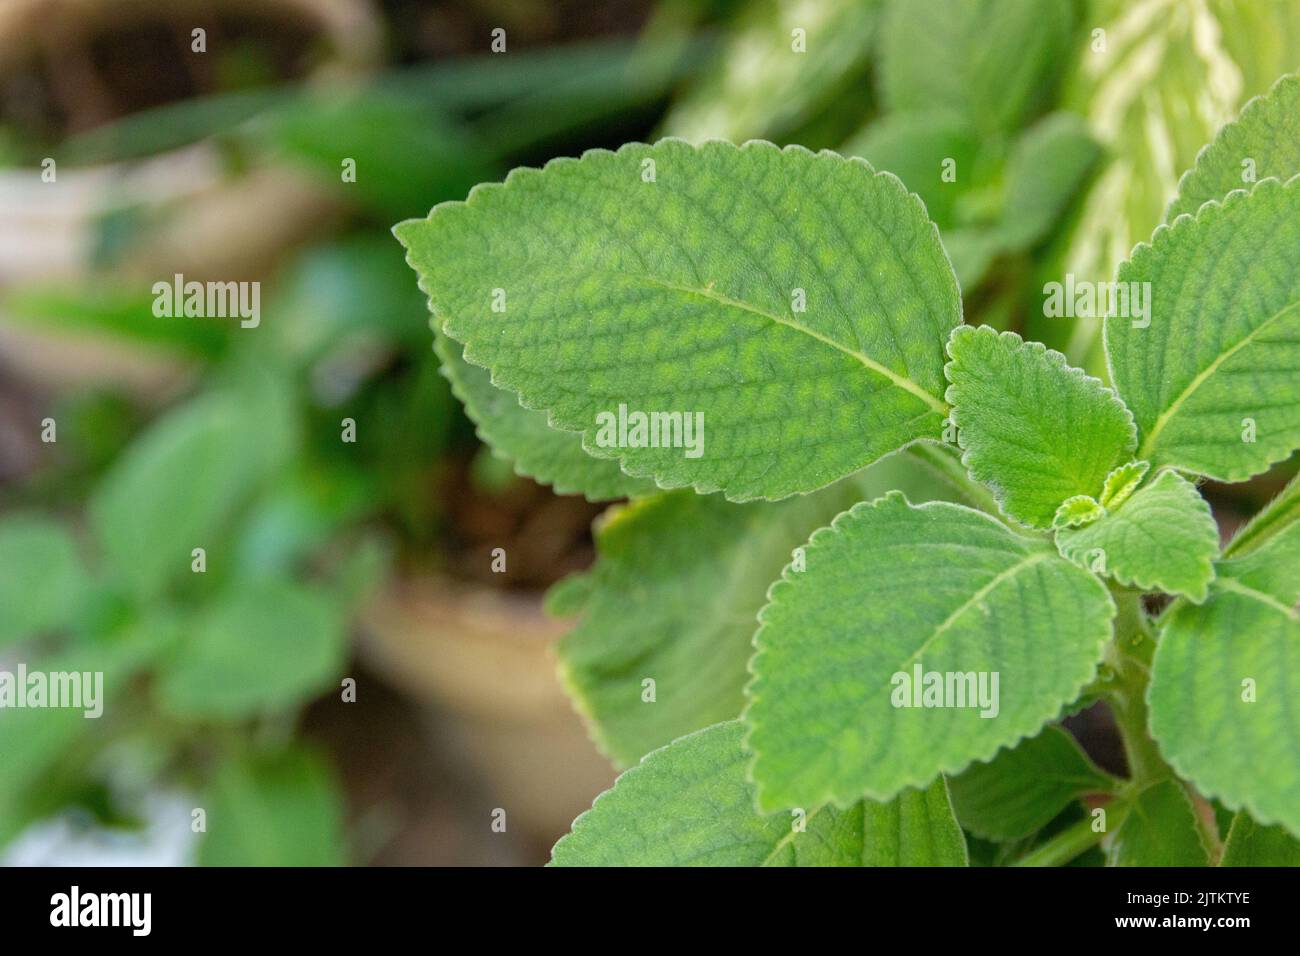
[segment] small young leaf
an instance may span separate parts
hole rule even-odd
[[[1077,495],[1098,495],[1110,470],[1128,458],[1136,442],[1132,417],[1113,392],[1096,380],[1067,365],[1064,356],[1037,343],[1025,342],[1014,333],[964,326],[954,330],[947,348],[952,359],[944,369],[951,384],[947,392],[965,463],[973,477],[989,485],[1003,510],[1011,517],[1037,528],[1049,528],[1062,501]]]
[[[1054,725],[1037,735],[1000,752],[989,763],[976,763],[950,781],[953,805],[961,825],[978,836],[997,841],[1021,839],[1041,829],[1075,799],[1089,793],[1102,793],[1114,790],[1117,781],[1094,765],[1069,733]]]
[[[477,427],[477,435],[496,452],[512,459],[519,473],[552,487],[559,494],[581,494],[595,502],[649,493],[657,490],[652,480],[625,475],[614,460],[593,457],[583,451],[581,434],[549,427],[546,412],[522,408],[515,394],[492,385],[489,371],[464,360],[460,345],[436,330],[434,349],[442,361],[442,369],[456,395]]]
[[[1265,827],[1258,824],[1244,810],[1235,815],[1230,826],[1219,865],[1225,867],[1253,866],[1258,867],[1300,867],[1300,842],[1283,828],[1278,826]]]
[[[775,499],[819,488],[918,438],[938,436],[943,418],[943,341],[960,319],[958,287],[934,226],[919,203],[892,175],[875,173],[864,161],[753,142],[741,146],[664,141],[553,161],[542,170],[518,169],[502,184],[476,187],[466,202],[440,205],[428,217],[396,226],[443,330],[463,345],[466,360],[492,369],[494,383],[517,393],[526,408],[545,409],[554,427],[582,432],[588,453],[619,460],[626,474],[653,477],[660,486],[724,492],[730,500]],[[622,416],[675,412],[703,420],[696,446],[657,447]]]
[[[1107,850],[1107,864],[1111,866],[1207,866],[1209,859],[1189,796],[1181,783],[1170,778],[1146,787],[1134,797],[1129,811],[1112,837]]]
[[[1210,145],[1201,151],[1193,168],[1183,175],[1177,196],[1168,209],[1165,222],[1171,222],[1181,214],[1195,214],[1202,204],[1211,200],[1221,200],[1231,191],[1250,187],[1256,181],[1271,177],[1285,181],[1300,172],[1300,75],[1292,74],[1280,78],[1268,92],[1247,102],[1237,119],[1221,128]]]
[[[1300,447],[1300,181],[1299,177],[1284,186],[1274,179],[1260,182],[1251,193],[1237,192],[1157,231],[1150,245],[1140,244],[1119,271],[1119,281],[1132,289],[1144,289],[1145,317],[1109,316],[1104,327],[1111,379],[1132,410],[1142,437],[1138,455],[1156,467],[1173,466],[1227,482],[1241,481],[1265,470]]]
[[[308,697],[322,690],[344,665],[346,632],[340,611],[324,592],[274,578],[248,583],[204,610],[191,636],[163,668],[157,689],[162,705],[172,714],[219,719],[237,719],[298,705]]]
[[[1077,495],[1065,500],[1057,510],[1052,522],[1052,528],[1070,528],[1083,526],[1096,521],[1105,514],[1105,510],[1090,495]]]
[[[1244,556],[1220,561],[1209,599],[1202,606],[1178,605],[1169,615],[1155,653],[1148,696],[1151,732],[1169,763],[1204,795],[1217,798],[1231,809],[1246,809],[1261,825],[1281,824],[1300,836],[1300,766],[1294,756],[1300,752],[1300,708],[1295,708],[1291,683],[1300,669],[1300,613],[1295,606],[1300,594],[1300,525],[1292,525]]]
[[[39,515],[12,513],[0,519],[0,609],[0,646],[25,638],[38,636],[69,624],[88,588],[89,581],[71,534],[61,522]]]
[[[1132,461],[1118,467],[1107,476],[1099,503],[1103,509],[1115,509],[1124,503],[1138,487],[1150,469],[1150,463],[1145,461]]]
[[[775,809],[833,801],[842,806],[863,795],[888,800],[906,787],[925,786],[940,773],[955,773],[1038,730],[1078,695],[1095,673],[1115,609],[1102,582],[1058,556],[1048,544],[1016,534],[991,517],[957,505],[937,503],[914,507],[896,492],[874,502],[859,504],[813,535],[805,549],[806,571],[783,573],[761,614],[746,716],[761,807]],[[935,674],[942,694],[931,698]]]
[[[1059,529],[1055,539],[1062,555],[1080,565],[1105,574],[1127,586],[1185,596],[1197,604],[1204,601],[1214,573],[1213,559],[1218,555],[1218,528],[1207,504],[1194,485],[1171,471],[1164,471],[1115,510],[1084,527]]]
[[[842,811],[832,806],[762,815],[754,809],[754,787],[746,778],[747,755],[742,748],[743,724],[735,719],[683,737],[651,754],[618,778],[612,789],[600,795],[552,850],[552,866],[765,866],[967,865],[965,841],[953,817],[943,779],[924,791],[910,791],[885,806],[861,801]]]

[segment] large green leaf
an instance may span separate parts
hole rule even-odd
[[[1206,598],[1208,586],[1214,575],[1213,559],[1218,555],[1218,529],[1207,502],[1201,496],[1194,485],[1171,471],[1162,471],[1151,483],[1128,498],[1118,509],[1083,527],[1060,529],[1055,537],[1061,555],[1130,587],[1185,596],[1198,604]]]
[[[162,705],[172,713],[188,717],[236,719],[293,706],[324,689],[340,671],[345,659],[345,630],[340,610],[328,596],[317,590],[272,578],[246,583],[205,609],[196,623],[193,633],[164,667],[159,678],[158,693]]]
[[[894,112],[943,108],[959,113],[985,135],[1015,130],[1040,103],[1068,49],[1073,26],[1073,12],[1069,3],[1042,3],[1037,0],[971,0],[955,4],[947,0],[891,0],[881,31],[880,78],[886,104]]]
[[[830,805],[805,811],[761,815],[754,808],[754,787],[746,778],[746,755],[742,747],[743,725],[734,720],[696,732],[648,755],[641,764],[625,772],[574,824],[571,833],[559,840],[552,853],[553,866],[693,865],[698,866],[760,866],[967,865],[965,841],[952,815],[945,783],[941,778],[924,791],[909,791],[885,806],[862,800],[843,811]]]
[[[1236,192],[1157,232],[1151,244],[1139,246],[1119,271],[1120,283],[1149,283],[1147,320],[1114,315],[1105,320],[1105,339],[1112,380],[1131,408],[1142,436],[1138,458],[1195,472],[1223,481],[1239,481],[1261,472],[1300,446],[1300,181],[1284,186],[1276,180],[1261,181],[1252,192]]]
[[[310,751],[294,749],[275,754],[248,756],[227,761],[218,772],[205,801],[207,831],[200,842],[199,863],[205,866],[234,867],[261,866],[338,866],[346,862],[343,834],[343,801],[332,773],[323,760]]]
[[[63,523],[35,514],[11,513],[0,518],[0,609],[0,645],[61,628],[71,623],[89,584],[75,541]]]
[[[1001,751],[989,763],[976,763],[950,782],[953,805],[960,825],[977,835],[996,842],[1023,838],[1041,829],[1077,798],[1085,794],[1110,792],[1115,788],[1116,780],[1095,766],[1070,735],[1057,726],[1048,726],[1041,734]]]
[[[1178,195],[1166,213],[1166,222],[1183,214],[1194,214],[1206,201],[1223,199],[1230,191],[1250,187],[1255,181],[1270,177],[1285,181],[1300,172],[1300,75],[1291,74],[1280,79],[1269,92],[1248,102],[1237,119],[1223,127],[1212,142],[1197,157],[1195,166],[1181,177]]]
[[[1264,827],[1255,822],[1245,811],[1236,814],[1228,831],[1219,865],[1226,867],[1250,866],[1287,867],[1300,867],[1300,842],[1280,826]]]
[[[955,329],[947,347],[952,359],[945,370],[951,385],[947,392],[964,460],[973,477],[989,485],[1005,514],[1038,528],[1049,528],[1061,503],[1076,495],[1099,495],[1109,471],[1129,458],[1136,442],[1132,417],[1116,396],[1099,381],[1067,365],[1063,355],[1034,342],[1025,342],[1015,333],[965,326]]]
[[[435,332],[435,349],[442,362],[442,369],[456,395],[464,404],[467,413],[477,426],[478,436],[498,454],[512,460],[518,473],[550,486],[559,494],[579,493],[594,501],[608,500],[656,491],[654,483],[646,478],[631,478],[619,469],[617,461],[593,457],[583,451],[581,434],[549,427],[546,412],[522,408],[515,394],[493,386],[488,370],[464,361],[460,345],[440,332]]]
[[[1209,599],[1200,607],[1180,603],[1169,614],[1154,657],[1149,694],[1151,731],[1168,762],[1200,791],[1234,809],[1246,809],[1261,825],[1281,824],[1300,835],[1300,765],[1294,757],[1300,750],[1300,709],[1295,706],[1300,659],[1300,525],[1291,525],[1244,555],[1219,562]]]
[[[583,613],[578,625],[558,645],[561,677],[603,750],[624,767],[679,736],[740,714],[757,613],[766,601],[767,589],[810,533],[856,502],[899,487],[918,500],[954,498],[959,492],[918,466],[918,458],[911,454],[886,458],[861,473],[814,494],[773,503],[757,502],[741,505],[687,492],[666,493],[611,512],[596,527],[597,562],[591,572],[558,585],[549,602],[565,613]],[[960,465],[945,447],[936,445],[928,450],[960,471]],[[654,695],[647,694],[646,679],[654,680]],[[581,587],[582,601],[570,600]]]
[[[866,162],[756,142],[739,147],[665,140],[653,146],[635,144],[513,172],[505,184],[476,187],[467,202],[439,205],[426,220],[404,222],[395,228],[444,331],[465,346],[465,359],[491,369],[494,383],[518,393],[525,408],[546,409],[554,426],[583,433],[587,452],[619,461],[627,474],[654,477],[661,486],[724,491],[730,499],[776,498],[817,489],[915,439],[937,435],[946,407],[941,399],[944,338],[960,320],[959,291],[934,226],[894,176],[875,173]],[[703,416],[704,447],[627,447],[647,440],[610,435],[605,416],[656,412]]]
[[[1167,778],[1144,788],[1130,799],[1131,803],[1128,812],[1111,838],[1107,850],[1107,864],[1113,866],[1167,867],[1172,866],[1195,867],[1208,865],[1209,858],[1190,798],[1183,785],[1178,781]]]
[[[925,786],[941,773],[953,774],[1038,730],[1081,692],[1095,672],[1115,608],[1102,582],[1058,556],[1048,541],[1019,536],[991,517],[955,504],[933,503],[914,508],[898,493],[872,502],[857,505],[810,538],[804,573],[784,572],[761,614],[746,716],[761,807],[772,809],[834,801],[841,806],[863,795],[884,801],[907,787]],[[907,693],[916,673],[953,675],[951,707],[913,706]],[[973,701],[982,677],[987,708]],[[969,674],[977,685],[957,685],[958,674]]]

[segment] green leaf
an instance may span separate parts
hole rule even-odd
[[[1027,130],[1016,143],[1008,159],[1004,178],[1006,193],[997,232],[998,239],[1005,247],[1016,250],[1029,248],[1045,237],[1077,194],[1100,155],[1100,149],[1089,133],[1086,123],[1074,113],[1055,113],[1045,117]]]
[[[0,518],[0,609],[0,646],[25,638],[37,636],[69,625],[90,585],[80,558],[77,545],[68,530],[61,522],[36,514],[11,513]]]
[[[1062,555],[1084,567],[1106,574],[1122,584],[1142,590],[1182,595],[1196,603],[1204,601],[1215,572],[1213,562],[1219,551],[1218,527],[1207,504],[1194,485],[1171,471],[1164,471],[1117,509],[1084,527],[1059,529],[1055,540]]]
[[[1071,528],[1086,525],[1096,521],[1104,515],[1105,511],[1094,498],[1087,495],[1076,495],[1065,500],[1058,508],[1052,523],[1052,528]]]
[[[1026,837],[1044,827],[1074,800],[1084,794],[1112,792],[1116,784],[1115,779],[1095,766],[1069,733],[1052,724],[1036,736],[1001,751],[989,763],[977,763],[950,781],[953,805],[962,827],[981,837],[997,841],[1008,841]]]
[[[161,704],[170,712],[179,716],[231,720],[294,706],[326,688],[340,672],[345,660],[345,632],[341,612],[324,592],[271,578],[248,582],[204,610],[195,625],[193,633],[161,671],[157,690]]]
[[[696,732],[646,756],[641,764],[627,771],[574,822],[572,831],[557,843],[552,854],[552,866],[763,866],[966,865],[966,850],[963,837],[953,818],[943,780],[923,792],[911,791],[887,807],[859,802],[842,811],[834,807],[760,815],[754,808],[754,786],[746,779],[747,756],[742,748],[743,724],[734,720]]]
[[[588,453],[618,460],[627,474],[654,477],[660,486],[724,491],[730,500],[775,499],[821,487],[912,441],[938,433],[946,408],[941,398],[944,338],[961,317],[956,283],[932,222],[896,179],[856,160],[752,141],[741,148],[714,141],[697,148],[669,140],[553,161],[542,170],[518,169],[503,184],[476,187],[467,202],[440,205],[426,219],[396,226],[444,332],[465,345],[465,359],[491,369],[493,382],[518,393],[522,406],[546,410],[554,427],[582,432]],[[681,412],[703,418],[703,448],[649,447],[644,439],[615,442],[607,421],[625,408],[626,413]]]
[[[331,771],[323,760],[308,750],[294,749],[271,755],[257,755],[226,761],[211,786],[205,806],[207,831],[199,847],[199,865],[221,867],[273,866],[342,866],[346,861],[343,833],[343,800]]]
[[[1071,37],[1073,14],[1068,3],[1043,4],[1037,0],[981,0],[954,4],[946,0],[892,0],[882,24],[880,58],[880,80],[887,107],[894,112],[943,108],[958,112],[985,135],[1016,129],[1035,108],[1051,85],[1051,76],[1065,57]]]
[[[170,412],[130,446],[105,477],[90,501],[90,521],[109,571],[143,597],[153,596],[179,576],[191,574],[192,549],[206,548],[209,565],[222,560],[217,546],[229,532],[232,515],[254,490],[287,459],[297,438],[291,410],[282,384],[264,382],[242,394],[226,391],[208,393]]]
[[[1110,471],[1129,457],[1135,444],[1132,418],[1120,400],[1098,381],[1067,365],[1064,356],[1037,343],[1024,341],[1014,333],[964,326],[954,331],[947,347],[952,360],[944,369],[951,384],[947,392],[964,460],[972,476],[990,486],[1004,513],[1033,527],[1049,528],[1059,507],[1068,497],[1099,494]]]
[[[1266,827],[1260,826],[1244,811],[1236,814],[1229,829],[1219,865],[1225,867],[1253,866],[1282,867],[1300,867],[1300,842],[1279,826]]]
[[[1295,607],[1300,595],[1300,525],[1293,525],[1245,555],[1220,561],[1209,599],[1200,607],[1180,603],[1171,611],[1156,649],[1148,695],[1151,731],[1167,761],[1202,793],[1235,810],[1246,809],[1261,825],[1281,824],[1300,835],[1300,767],[1294,756],[1300,749],[1300,710],[1294,706],[1293,676],[1300,672],[1300,614]]]
[[[742,18],[728,30],[724,47],[710,58],[711,65],[687,94],[675,104],[664,122],[664,133],[697,142],[713,138],[740,141],[779,134],[806,120],[861,72],[874,44],[880,0],[855,0],[851,4],[832,0],[763,0],[742,6]],[[794,49],[793,29],[803,29],[804,51]]]
[[[498,454],[512,460],[518,473],[550,486],[559,494],[582,494],[592,501],[609,500],[656,491],[653,481],[629,477],[619,469],[617,461],[593,457],[583,451],[581,434],[549,427],[546,412],[522,408],[515,394],[492,385],[489,371],[463,360],[461,347],[440,332],[435,332],[435,350],[442,362],[442,369],[458,399],[463,402],[467,413],[477,426],[477,435]]]
[[[740,714],[755,623],[770,584],[809,535],[851,504],[898,487],[919,498],[952,498],[955,490],[941,480],[920,474],[911,455],[891,457],[822,491],[781,502],[738,505],[717,497],[671,492],[613,510],[598,522],[595,536],[598,558],[591,572],[570,577],[548,595],[548,611],[584,616],[558,646],[561,678],[600,747],[620,766],[632,764],[646,753],[685,734]],[[654,680],[654,701],[646,700],[646,679]],[[934,446],[935,455],[947,455],[946,449]]]
[[[1247,553],[1300,522],[1300,472],[1275,497],[1242,528],[1236,533],[1225,549],[1225,557],[1231,557]]]
[[[1140,245],[1119,271],[1120,283],[1150,283],[1145,320],[1113,315],[1105,320],[1105,339],[1112,380],[1133,412],[1142,437],[1137,457],[1161,466],[1174,466],[1223,481],[1239,481],[1265,470],[1300,446],[1300,181],[1283,186],[1276,180],[1264,180],[1250,193],[1238,192],[1158,231],[1150,245]]]
[[[1178,195],[1171,204],[1165,218],[1168,223],[1183,214],[1194,214],[1204,202],[1223,199],[1232,190],[1251,188],[1254,182],[1270,177],[1285,181],[1300,172],[1300,75],[1292,74],[1280,78],[1269,92],[1248,102],[1237,119],[1221,128],[1212,143],[1201,151],[1193,168],[1185,173],[1180,181]]]
[[[746,716],[761,807],[770,809],[832,801],[842,805],[861,796],[887,800],[906,787],[924,786],[940,773],[953,774],[1036,731],[1078,695],[1095,674],[1115,608],[1100,580],[1060,558],[1046,542],[1017,535],[993,518],[958,505],[937,502],[914,508],[898,493],[850,509],[812,537],[806,548],[806,572],[785,571],[761,613]],[[953,676],[949,703],[966,706],[914,707],[908,693],[913,682],[924,687],[930,673]],[[986,707],[974,702],[982,677]],[[955,678],[970,674],[975,686]]]
[[[1117,508],[1125,502],[1139,486],[1150,469],[1150,463],[1145,461],[1133,461],[1120,466],[1107,476],[1099,503],[1105,509]]]
[[[1209,855],[1202,839],[1192,802],[1182,784],[1172,779],[1166,779],[1146,787],[1131,799],[1130,809],[1111,838],[1107,851],[1107,865],[1153,867],[1180,866],[1200,867],[1208,865]]]

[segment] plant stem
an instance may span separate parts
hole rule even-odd
[[[1117,801],[1107,806],[1108,822],[1107,831],[1095,832],[1091,816],[1072,825],[1009,865],[1019,867],[1034,867],[1059,866],[1069,862],[1100,842],[1110,830],[1117,829],[1128,811],[1127,805]]]
[[[1148,730],[1148,711],[1145,697],[1155,645],[1155,639],[1143,608],[1140,593],[1112,587],[1118,610],[1114,639],[1108,651],[1108,662],[1117,675],[1111,688],[1109,702],[1122,738],[1132,785],[1139,789],[1174,774],[1161,755]]]

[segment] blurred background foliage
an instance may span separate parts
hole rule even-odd
[[[541,591],[592,560],[590,525],[601,509],[531,483],[484,449],[439,370],[424,302],[389,227],[520,165],[655,137],[765,139],[856,154],[897,175],[927,203],[962,282],[967,320],[1020,330],[1104,377],[1094,322],[1044,318],[1042,285],[1065,275],[1102,281],[1160,221],[1180,175],[1217,128],[1300,59],[1300,2],[1292,0],[631,0],[594,4],[564,0],[174,0],[6,0],[0,21],[0,668],[104,671],[108,705],[98,721],[64,710],[0,712],[0,857],[11,862],[535,863],[613,774],[560,694],[546,648],[564,628],[541,614]],[[262,282],[262,322],[154,317],[152,284],[184,278]],[[1220,515],[1247,514],[1278,485],[1282,470],[1249,485],[1217,490]],[[507,574],[489,570],[494,547],[510,555]],[[509,808],[506,833],[491,829],[495,809]],[[492,53],[493,30],[505,30],[506,51]]]

